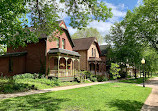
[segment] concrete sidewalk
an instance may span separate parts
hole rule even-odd
[[[147,87],[151,87],[152,88],[152,92],[151,93],[145,102],[141,110],[142,111],[158,111],[158,77],[154,78],[153,78],[147,81],[145,86]]]
[[[116,80],[115,81],[111,81],[101,82],[88,83],[76,85],[70,86],[58,87],[49,89],[37,90],[33,90],[26,92],[22,92],[11,94],[0,94],[0,100],[10,98],[16,97],[29,95],[36,94],[44,93],[54,91],[66,90],[71,89],[83,87],[95,85],[102,84],[110,83],[114,82],[118,82]]]

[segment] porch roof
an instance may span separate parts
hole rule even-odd
[[[91,62],[98,61],[96,62],[102,61],[101,58],[93,57],[89,57],[89,60],[87,61]]]
[[[49,54],[55,54],[59,53],[71,55],[79,57],[80,56],[82,56],[77,52],[68,50],[59,48],[51,48],[48,53]]]
[[[25,52],[18,52],[10,53],[0,54],[0,57],[11,57],[14,56],[12,57],[17,56],[22,56],[27,54],[27,51],[23,51]]]

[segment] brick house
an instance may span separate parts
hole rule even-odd
[[[49,37],[44,36],[40,38],[38,43],[29,43],[28,42],[27,47],[20,47],[17,49],[7,48],[7,53],[4,55],[0,55],[0,75],[2,74],[5,76],[12,76],[16,74],[29,73],[45,73],[50,75],[48,76],[61,77],[73,77],[75,73],[76,70],[80,70],[80,67],[76,67],[80,60],[80,54],[77,52],[73,51],[74,43],[73,43],[67,28],[63,20],[59,21],[59,24],[63,32],[62,34],[57,34],[56,37],[55,35],[56,39],[55,41],[50,41],[51,38]]]
[[[75,43],[75,48],[74,46],[73,50],[76,51],[81,55],[80,60],[81,61],[80,64],[80,68],[83,72],[85,70],[90,71],[94,74],[99,75],[105,75],[106,69],[106,58],[105,56],[101,56],[101,51],[97,41],[95,37],[87,37],[89,38],[85,38],[73,39],[74,45]]]

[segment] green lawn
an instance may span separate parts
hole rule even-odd
[[[46,89],[55,87],[66,86],[73,85],[82,84],[77,82],[76,81],[70,82],[62,82],[58,80],[52,80],[44,78],[38,79],[37,77],[36,79],[30,78],[23,78],[13,79],[5,78],[7,79],[3,78],[0,78],[0,94],[7,93],[11,93],[22,92],[27,91],[33,89],[33,90],[36,89],[40,90],[41,89]],[[85,81],[82,83],[90,83],[90,81]]]
[[[119,82],[132,83],[140,84],[143,83],[143,77],[139,78],[136,79],[134,77],[133,79],[119,80]],[[148,79],[148,74],[146,79],[145,77],[145,81],[149,79],[152,78],[157,77],[158,77],[158,74],[153,73],[155,74],[152,75],[152,77],[150,76]]]
[[[132,83],[140,84],[143,83],[143,78],[138,78],[136,79],[131,79],[123,80],[119,80],[119,82]],[[145,80],[148,80],[150,78],[145,78]]]
[[[1,100],[0,103],[0,111],[28,111],[80,111],[140,111],[141,107],[151,91],[151,89],[149,88],[145,88],[137,86],[133,84],[119,83],[107,83],[109,84],[104,84],[86,87],[73,89],[69,90],[52,92],[42,94],[38,94],[21,97],[18,97],[9,99]]]

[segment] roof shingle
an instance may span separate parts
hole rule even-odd
[[[75,51],[80,50],[88,50],[90,47],[92,43],[92,41],[93,43],[96,38],[94,37],[87,37],[89,38],[84,38],[74,39],[72,40],[75,45],[75,47],[73,47],[74,52]]]

